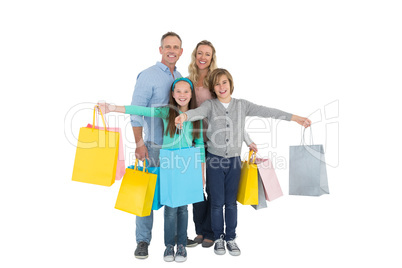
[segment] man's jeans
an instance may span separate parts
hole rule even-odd
[[[152,236],[153,218],[153,212],[151,209],[151,213],[150,215],[145,217],[141,217],[137,216],[136,219],[136,239],[137,243],[143,241],[149,244],[151,240]],[[159,165],[159,156],[160,146],[155,144],[151,142],[146,142],[145,144],[148,150],[149,161],[147,161],[147,166],[152,167],[160,166]]]

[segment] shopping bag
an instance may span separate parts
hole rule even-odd
[[[160,190],[161,204],[166,205],[172,208],[194,203],[200,202],[204,200],[203,189],[202,174],[201,157],[200,148],[190,147],[189,148],[169,149],[160,149]]]
[[[267,208],[267,205],[265,192],[262,180],[260,174],[258,174],[258,205],[252,205],[253,208],[257,210],[264,208]]]
[[[106,127],[108,131],[118,132],[119,134],[119,140],[118,157],[116,169],[116,173],[115,180],[120,180],[123,176],[125,172],[125,162],[123,144],[121,132],[121,128]],[[96,129],[104,130],[104,128],[103,127],[95,126]],[[92,128],[92,124],[89,124],[88,123],[87,128]]]
[[[270,159],[266,158],[256,158],[255,162],[257,165],[259,176],[261,177],[264,188],[264,189],[266,200],[271,201],[280,197],[283,196],[283,193],[276,174],[274,168]]]
[[[237,201],[244,205],[258,205],[258,173],[257,166],[255,163],[255,157],[253,157],[255,153],[251,150],[249,153],[249,158],[245,161],[242,162],[241,173],[237,196]],[[249,160],[252,159],[252,161]]]
[[[141,217],[148,216],[151,214],[151,210],[154,197],[155,189],[157,178],[157,174],[147,172],[146,166],[142,171],[137,169],[138,159],[136,159],[134,169],[127,168],[120,187],[118,195],[116,201],[115,208],[126,212],[134,214]]]
[[[157,175],[157,179],[155,189],[153,201],[151,210],[157,210],[161,208],[162,206],[160,202],[160,168],[158,167],[146,167],[146,170],[150,173],[156,174]],[[142,171],[143,169],[143,167],[141,166],[137,166],[138,170]],[[133,165],[127,167],[130,169],[134,169],[136,167]]]
[[[95,124],[95,113],[98,108],[101,114],[104,127],[106,127],[105,121],[103,115],[98,106],[95,106],[93,113],[93,121],[92,128],[84,127],[80,128],[73,170],[72,179],[74,181],[82,182],[106,186],[110,186],[115,182],[119,142],[119,133],[117,132],[101,129],[96,129]]]
[[[311,137],[311,145],[306,145],[304,141],[304,133],[303,131],[302,145],[298,146],[290,146],[289,157],[289,195],[320,196],[323,194],[329,194],[329,190],[324,150],[322,145],[313,145],[312,136]]]

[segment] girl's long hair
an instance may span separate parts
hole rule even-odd
[[[200,45],[206,45],[211,47],[212,49],[212,54],[210,66],[208,68],[208,72],[203,82],[203,86],[204,88],[208,88],[208,83],[209,79],[208,79],[211,72],[217,68],[217,64],[216,53],[215,49],[211,42],[207,41],[208,40],[203,40],[197,44],[191,55],[191,62],[189,65],[188,69],[189,75],[189,79],[193,82],[194,86],[196,86],[198,82],[198,67],[196,63],[197,50]]]
[[[171,90],[169,100],[168,124],[167,126],[165,135],[169,135],[172,139],[174,137],[176,130],[175,122],[175,118],[180,115],[179,110],[179,106],[175,99],[173,97],[173,91],[171,87]],[[201,121],[199,120],[192,122],[193,129],[192,134],[193,138],[199,138],[201,130],[200,131]],[[196,95],[193,89],[192,92],[192,96],[190,101],[188,105],[189,110],[197,108]]]

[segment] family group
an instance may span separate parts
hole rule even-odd
[[[201,150],[202,178],[205,189],[204,202],[193,203],[193,218],[197,235],[194,240],[188,239],[187,233],[188,219],[187,205],[174,208],[164,206],[164,240],[166,248],[163,257],[165,261],[184,262],[187,258],[186,247],[200,244],[204,247],[214,247],[215,254],[222,255],[228,251],[230,255],[237,256],[242,252],[236,242],[237,212],[237,204],[236,200],[240,178],[241,166],[240,155],[243,141],[253,150],[257,152],[257,147],[245,130],[245,116],[253,116],[293,121],[307,128],[312,124],[309,119],[276,109],[255,104],[246,100],[233,98],[234,86],[233,78],[228,70],[217,68],[217,58],[215,49],[211,42],[205,40],[198,43],[191,54],[191,62],[188,68],[189,77],[183,77],[175,66],[183,52],[182,41],[179,35],[173,32],[168,32],[161,37],[159,51],[162,56],[161,61],[138,74],[131,105],[119,106],[103,103],[98,104],[103,113],[116,112],[130,114],[136,145],[135,155],[138,160],[148,160],[148,166],[154,167],[160,165],[159,154],[160,149],[188,147],[195,146]],[[136,258],[144,259],[148,257],[148,247],[151,243],[153,220],[153,211],[148,217],[136,217],[136,235],[137,247],[134,254]]]

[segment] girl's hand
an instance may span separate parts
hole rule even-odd
[[[303,117],[298,116],[296,115],[292,115],[291,121],[294,121],[299,124],[306,128],[311,126],[312,123],[310,119]]]
[[[178,129],[179,128],[181,129],[183,127],[183,123],[186,121],[187,117],[188,116],[184,113],[181,114],[175,118],[175,124],[176,126],[179,125]]]
[[[110,112],[109,105],[111,104],[105,103],[97,103],[97,104],[99,107],[102,113],[105,114]]]
[[[249,149],[257,153],[258,152],[257,145],[255,143],[251,143],[249,146]]]

